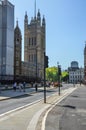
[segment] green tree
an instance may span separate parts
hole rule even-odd
[[[48,67],[50,68],[46,68],[46,80],[53,81],[55,82],[58,81],[58,68],[56,67]],[[61,81],[68,82],[69,77],[69,73],[67,71],[63,71],[62,73],[61,71]]]
[[[67,71],[63,71],[62,74],[62,81],[67,82],[68,82],[69,77],[69,73]]]
[[[46,68],[46,80],[53,81],[57,81],[58,77],[58,71],[57,67],[48,67],[50,68]]]

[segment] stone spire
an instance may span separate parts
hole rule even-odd
[[[34,9],[34,18],[36,21],[36,0],[35,0]]]
[[[18,27],[18,18],[16,21],[16,27]]]
[[[45,18],[43,14],[42,25],[43,26],[45,26]]]
[[[27,12],[25,12],[24,24],[24,29],[27,29],[28,27],[28,19]]]

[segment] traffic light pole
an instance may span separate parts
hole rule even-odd
[[[58,79],[59,91],[59,96],[60,94],[60,79],[59,68],[59,64],[58,66]]]
[[[46,103],[46,83],[45,70],[45,50],[44,52],[44,103]]]
[[[60,94],[60,80],[61,72],[61,68],[59,64],[58,67],[58,83],[59,87],[58,85],[59,89],[59,96]]]
[[[60,75],[58,73],[58,81],[59,87],[58,85],[59,89],[59,96],[60,94]]]
[[[36,47],[36,83],[37,81],[37,45]]]

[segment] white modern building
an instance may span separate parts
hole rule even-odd
[[[83,81],[84,79],[84,68],[81,67],[80,69],[78,66],[78,62],[74,61],[71,62],[71,67],[68,68],[69,76],[69,83],[79,83]],[[74,63],[74,64],[73,65],[73,63]]]
[[[80,68],[76,70],[73,70],[69,71],[69,82],[72,83],[78,83],[84,80],[84,68]]]
[[[14,73],[14,5],[12,5],[8,0],[4,0],[0,2],[0,80],[2,77],[2,79],[6,78],[5,75],[13,75]]]

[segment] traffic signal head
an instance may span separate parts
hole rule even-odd
[[[48,68],[48,56],[45,56],[45,68]]]
[[[58,66],[58,74],[61,75],[61,68],[62,67]]]

